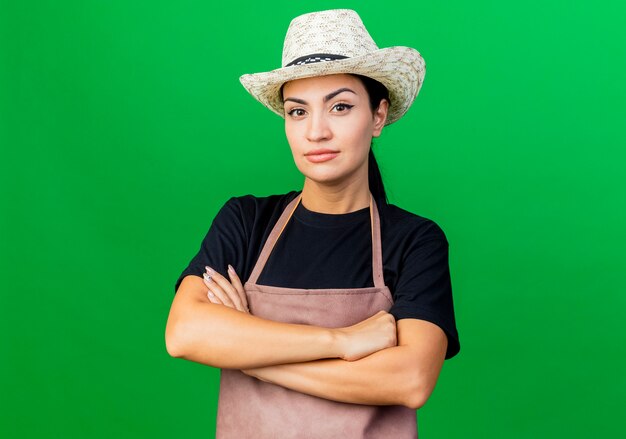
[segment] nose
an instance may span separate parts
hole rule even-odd
[[[329,140],[332,136],[332,132],[326,119],[323,113],[318,112],[315,114],[311,114],[307,122],[308,123],[307,128],[306,136],[309,141],[313,142],[317,142],[325,140]]]

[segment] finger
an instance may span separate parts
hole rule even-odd
[[[233,307],[241,311],[244,311],[244,308],[241,302],[239,295],[236,290],[230,282],[230,281],[207,265],[206,269],[211,281],[215,283],[219,286],[224,297],[219,296],[219,292],[214,291],[220,298],[225,303],[231,303]]]
[[[244,311],[240,302],[240,300],[236,291],[229,281],[225,279],[222,275],[209,267],[206,267],[207,272],[204,276],[207,285],[212,285],[214,288],[214,293],[227,305],[240,311]]]
[[[207,296],[210,302],[214,304],[216,304],[223,305],[223,304],[215,294],[209,289],[207,293]]]
[[[206,294],[209,301],[214,304],[218,304],[223,305],[223,304],[219,298],[215,295],[211,289],[207,284],[206,274],[204,277],[204,282],[208,289]]]
[[[231,282],[237,291],[240,297],[243,306],[247,312],[249,312],[249,308],[246,295],[245,290],[238,275],[236,273],[233,267],[229,263],[228,267],[228,271]]]
[[[203,277],[204,283],[215,296],[219,299],[221,303],[227,306],[232,308],[236,308],[236,305],[232,302],[227,294],[223,290],[215,281],[212,276],[211,276],[204,272]]]

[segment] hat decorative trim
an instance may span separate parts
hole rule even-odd
[[[297,58],[291,62],[284,67],[288,67],[294,65],[302,65],[320,62],[332,61],[337,60],[349,58],[349,57],[343,55],[329,54],[310,54],[312,55],[307,55]]]

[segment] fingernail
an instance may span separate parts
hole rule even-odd
[[[214,275],[215,273],[215,272],[211,267],[207,266],[205,266],[205,268],[209,275]]]
[[[215,297],[214,293],[212,293],[209,289],[208,294],[208,296],[212,298]]]
[[[228,265],[228,269],[231,273],[236,274],[236,273],[233,267],[229,264]]]
[[[211,276],[209,274],[205,273],[203,275],[204,279],[208,282],[211,282],[212,280]]]

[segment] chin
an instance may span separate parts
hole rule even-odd
[[[340,182],[352,176],[358,169],[347,169],[344,167],[338,166],[339,164],[328,165],[318,164],[317,165],[309,163],[298,163],[297,166],[300,172],[308,179],[317,183],[324,184],[332,184]]]
[[[344,181],[349,178],[351,174],[348,172],[337,172],[337,170],[331,170],[312,172],[309,168],[302,173],[306,178],[316,183],[320,184],[329,185],[333,185]]]
[[[342,180],[342,176],[338,175],[333,175],[317,173],[302,173],[307,179],[315,182],[321,184],[332,184],[338,182]]]

